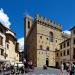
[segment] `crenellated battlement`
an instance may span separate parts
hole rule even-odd
[[[52,26],[53,27],[61,30],[62,28],[61,24],[57,24],[56,22],[46,18],[46,17],[41,16],[38,14],[37,14],[35,19],[38,23],[48,26]]]

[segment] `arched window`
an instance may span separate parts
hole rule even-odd
[[[49,34],[49,38],[50,42],[53,42],[53,32],[50,32]]]

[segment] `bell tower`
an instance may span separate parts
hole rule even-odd
[[[32,24],[32,17],[28,15],[24,17],[24,46],[25,44],[24,49],[24,56],[27,61],[27,48],[28,46],[25,39],[26,39],[31,28]]]
[[[24,27],[25,33],[25,37],[27,37],[28,33],[29,32],[32,25],[32,17],[28,15],[26,17],[25,15],[24,22]]]

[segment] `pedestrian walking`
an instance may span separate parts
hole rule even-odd
[[[75,65],[73,64],[71,64],[71,68],[70,75],[75,75]]]
[[[28,63],[29,67],[29,71],[33,71],[34,69],[33,63],[31,59]]]
[[[63,74],[64,72],[64,67],[63,62],[60,67],[60,71],[61,71],[60,75],[65,75]]]
[[[70,67],[70,63],[66,63],[66,67],[67,75],[70,75],[71,68]]]
[[[32,60],[31,59],[28,63],[29,65],[30,70],[32,67]]]
[[[28,63],[27,61],[24,65],[25,74],[26,73],[29,71],[28,67]]]

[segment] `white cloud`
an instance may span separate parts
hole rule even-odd
[[[66,30],[62,32],[69,35],[72,33],[70,31]]]
[[[8,28],[10,28],[11,23],[10,23],[8,15],[5,13],[4,12],[4,11],[1,7],[0,12],[0,22]]]
[[[19,49],[22,50],[24,49],[24,37],[18,39],[19,45]]]

